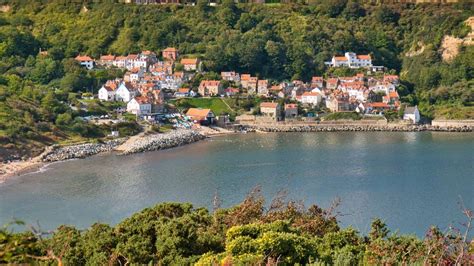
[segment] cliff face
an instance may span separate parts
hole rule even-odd
[[[469,18],[464,22],[467,26],[471,27],[471,32],[467,34],[464,38],[457,38],[453,36],[448,35],[444,36],[441,46],[442,59],[447,62],[452,61],[458,54],[461,46],[467,46],[474,45],[474,16]]]

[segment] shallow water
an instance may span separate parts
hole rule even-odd
[[[397,229],[403,233],[415,233],[421,237],[432,223],[446,229],[450,224],[459,225],[463,220],[458,204],[460,197],[467,207],[474,208],[474,133],[414,132],[324,132],[318,133],[283,133],[228,135],[173,149],[126,156],[106,155],[48,165],[44,171],[15,178],[0,185],[0,225],[17,218],[30,223],[39,223],[43,229],[52,229],[61,224],[71,224],[83,228],[97,221],[114,224],[135,212],[163,201],[191,202],[198,206],[211,207],[214,194],[218,192],[224,207],[239,203],[253,186],[261,185],[265,196],[269,199],[280,190],[287,190],[291,198],[302,200],[308,205],[315,203],[327,208],[337,196],[342,202],[339,211],[344,215],[339,218],[344,227],[350,225],[366,233],[374,216],[383,218],[393,231]]]

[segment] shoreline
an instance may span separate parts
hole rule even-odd
[[[33,158],[23,161],[14,161],[6,163],[0,163],[0,184],[5,183],[8,179],[38,171],[44,166],[53,162],[60,162],[75,159],[81,159],[101,154],[105,154],[111,152],[117,152],[121,155],[128,155],[137,153],[167,149],[190,144],[207,138],[244,132],[263,134],[269,133],[302,132],[346,132],[350,131],[355,132],[435,132],[468,133],[473,132],[473,128],[469,126],[459,127],[443,127],[427,125],[349,125],[345,124],[337,125],[311,124],[303,124],[299,125],[291,124],[247,124],[239,126],[240,131],[235,131],[219,128],[200,127],[194,130],[174,130],[170,132],[160,134],[144,135],[145,134],[110,141],[100,144],[89,143],[60,147],[56,145],[50,146],[41,154]]]
[[[13,177],[20,176],[38,171],[46,165],[56,162],[62,162],[75,159],[81,159],[113,152],[116,152],[121,155],[127,155],[149,151],[165,149],[169,149],[175,147],[190,144],[208,138],[235,133],[236,132],[222,129],[217,130],[205,127],[202,127],[197,130],[174,130],[170,132],[159,134],[146,135],[142,134],[137,135],[127,138],[123,138],[109,141],[105,143],[89,143],[73,145],[61,147],[57,145],[48,146],[43,153],[27,160],[21,160],[4,163],[0,163],[0,185]],[[141,150],[137,143],[142,143],[148,139],[154,138],[160,139],[168,141],[167,145],[161,145],[155,148],[151,147]],[[182,135],[184,131],[190,132],[189,139],[185,140]]]

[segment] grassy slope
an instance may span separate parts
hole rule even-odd
[[[174,103],[178,103],[177,105],[178,107],[182,106],[186,106],[198,108],[203,108],[210,109],[217,115],[219,115],[225,113],[231,113],[232,111],[223,101],[222,99],[218,98],[187,98],[183,99],[180,99],[172,102]]]

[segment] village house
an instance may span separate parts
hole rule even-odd
[[[376,92],[384,92],[386,96],[387,94],[388,96],[391,91],[395,91],[396,88],[395,85],[389,82],[378,81],[375,86],[372,86],[368,88]]]
[[[234,71],[229,71],[231,72],[221,72],[221,77],[223,80],[235,82],[240,82],[240,75]]]
[[[384,75],[383,80],[384,82],[388,82],[393,84],[395,85],[399,85],[399,76],[397,75]]]
[[[273,119],[274,120],[279,120],[281,111],[280,109],[280,105],[278,103],[270,102],[262,102],[260,105],[260,111],[263,116],[269,117]]]
[[[115,57],[116,59],[115,55],[110,55],[104,55],[100,56],[100,58],[98,64],[107,67],[112,67],[114,63]]]
[[[75,58],[76,62],[77,60],[81,66],[85,67],[90,70],[94,68],[94,60],[90,57],[86,55],[83,56],[79,55]]]
[[[356,99],[359,101],[366,101],[366,93],[368,90],[362,81],[353,81],[351,82],[343,82],[338,86],[338,90],[348,94],[350,98],[351,97]]]
[[[127,81],[132,82],[137,82],[142,79],[143,79],[145,74],[145,70],[142,68],[133,68],[135,69],[131,69],[129,73],[125,73],[127,74],[125,75],[129,74],[128,75],[128,80],[124,78],[126,82]]]
[[[163,91],[159,89],[155,89],[148,93],[149,100],[150,99],[152,99],[152,112],[155,113],[163,112],[164,108],[165,99]]]
[[[247,88],[248,86],[248,81],[250,80],[251,76],[250,74],[242,74],[240,77],[240,81],[242,88]]]
[[[99,100],[104,101],[114,101],[115,99],[115,91],[112,87],[104,85],[104,86],[101,87],[98,92],[98,96]]]
[[[285,107],[285,119],[289,119],[296,118],[298,115],[298,105],[296,104],[285,104],[284,109]]]
[[[257,93],[258,79],[257,77],[250,77],[250,78],[247,83],[247,88],[248,94],[255,94]]]
[[[333,56],[331,61],[327,62],[325,62],[325,64],[331,67],[344,67],[355,68],[368,67],[372,67],[372,60],[370,55],[358,55],[352,52],[347,52],[342,56]]]
[[[395,89],[394,91],[390,91],[388,95],[386,97],[386,103],[390,104],[391,105],[395,105],[398,101],[399,103],[399,95],[397,91]]]
[[[333,95],[327,100],[326,101],[326,107],[329,109],[333,112],[338,112],[351,111],[351,105],[349,100],[349,96],[346,94],[340,94],[338,95]]]
[[[189,97],[190,95],[190,91],[192,91],[188,88],[180,88],[175,92],[174,96],[177,98]]]
[[[367,103],[366,106],[366,113],[372,113],[370,114],[378,113],[382,113],[386,111],[391,109],[391,108],[387,103],[381,102],[374,102],[372,103]]]
[[[258,80],[257,85],[257,90],[258,94],[264,96],[268,95],[268,80]]]
[[[198,89],[198,93],[202,96],[211,96],[222,95],[223,93],[223,89],[221,85],[221,82],[217,80],[202,80]]]
[[[311,87],[312,87],[315,88],[313,87],[323,88],[324,86],[324,81],[323,77],[314,76],[313,78],[312,76]]]
[[[229,87],[225,89],[224,92],[227,97],[229,97],[239,94],[240,90],[237,88]]]
[[[157,57],[155,53],[151,51],[143,51],[138,54],[130,54],[126,56],[117,56],[109,54],[110,55],[102,55],[97,63],[105,67],[111,67],[113,66],[119,68],[125,68],[129,70],[136,68],[142,68],[146,70],[149,66],[157,61]]]
[[[113,62],[113,66],[117,67],[118,68],[126,68],[127,58],[126,56],[116,56],[114,61]]]
[[[282,89],[279,85],[274,85],[270,87],[269,92],[270,94],[274,95],[278,95],[280,91],[281,93]]]
[[[134,97],[138,94],[138,91],[134,88],[132,84],[128,82],[122,82],[116,91],[116,100],[119,101],[127,102],[127,103]]]
[[[316,92],[304,92],[301,96],[301,100],[300,100],[302,104],[309,104],[315,106],[319,105],[320,104],[322,100],[322,96],[320,93]]]
[[[159,61],[149,67],[149,72],[156,76],[161,76],[172,75],[173,73],[174,61]]]
[[[127,107],[127,112],[137,115],[137,116],[150,114],[152,110],[152,105],[150,101],[147,97],[141,96],[139,97],[135,97],[130,101],[128,102]]]
[[[206,125],[215,123],[215,115],[212,111],[211,109],[191,108],[187,111],[186,115],[192,120],[198,123]]]
[[[337,78],[329,78],[326,82],[326,88],[329,89],[336,89],[338,87],[339,83],[339,79]]]
[[[182,64],[185,71],[197,71],[199,67],[199,64],[200,62],[198,58],[185,58],[181,59],[181,64]]]
[[[419,123],[420,119],[420,114],[418,109],[417,106],[409,106],[411,107],[406,107],[404,111],[403,120],[411,121],[413,123]]]
[[[162,57],[165,59],[171,60],[173,61],[177,59],[179,55],[177,49],[173,47],[168,47],[162,51]]]

